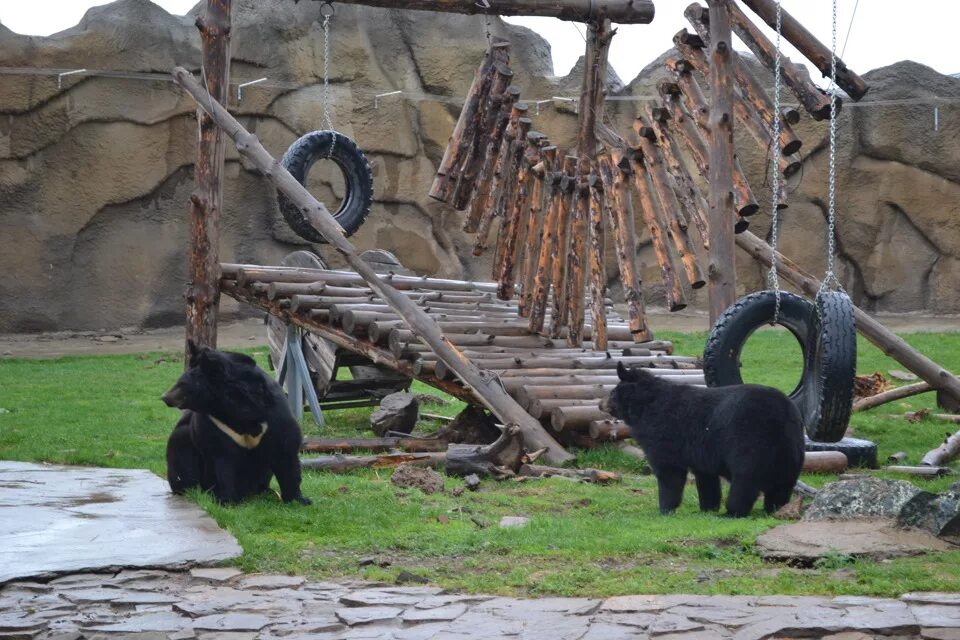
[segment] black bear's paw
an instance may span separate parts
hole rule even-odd
[[[285,502],[296,502],[302,505],[307,506],[312,505],[312,501],[308,498],[302,495],[296,497],[291,500]]]

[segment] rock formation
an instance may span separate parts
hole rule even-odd
[[[0,332],[93,329],[181,323],[186,269],[187,216],[196,134],[194,103],[162,75],[178,64],[199,71],[199,40],[192,15],[173,17],[147,0],[121,0],[91,9],[77,26],[47,38],[20,36],[0,26],[0,115],[0,294]],[[450,277],[488,278],[490,258],[474,259],[458,213],[426,197],[433,173],[486,43],[483,18],[339,6],[331,29],[331,106],[334,125],[362,145],[375,172],[375,210],[353,240],[360,247],[392,250],[413,271]],[[876,310],[960,312],[960,139],[959,81],[908,62],[865,74],[872,87],[866,102],[883,102],[845,109],[840,121],[839,245],[842,281],[860,305]],[[230,109],[278,156],[300,135],[322,127],[322,37],[318,2],[234,0],[232,85],[267,76],[267,82],[246,88],[240,101],[233,90]],[[303,245],[280,218],[273,189],[230,149],[227,159],[221,256],[224,260],[277,264],[284,255]],[[782,232],[784,251],[815,272],[824,272],[826,172],[825,127],[805,117],[799,129],[806,159]],[[553,77],[548,43],[531,31],[493,19],[492,33],[511,40],[515,82],[528,100],[563,95],[579,85],[577,68],[566,78]],[[544,106],[534,124],[565,150],[573,141],[576,115],[568,105]],[[738,142],[759,198],[765,198],[763,153],[746,137]],[[659,271],[643,233],[638,247],[649,300],[658,303]],[[653,64],[625,88],[611,76],[612,93],[646,95],[663,65]],[[309,187],[331,206],[343,182],[316,168]],[[611,123],[625,132],[638,106],[634,101],[609,102]],[[762,273],[746,258],[739,269],[744,292],[762,287]],[[763,212],[752,220],[754,231],[765,233],[769,216]],[[90,69],[89,73],[63,77],[60,90],[55,70]],[[405,94],[385,98],[375,108],[374,95],[399,90]],[[323,246],[316,248],[335,266],[337,257]],[[933,131],[933,106],[939,106],[939,131]],[[226,315],[238,310],[231,301],[224,300]],[[618,279],[612,261],[608,274],[613,286]]]

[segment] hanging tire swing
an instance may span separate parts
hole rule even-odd
[[[348,137],[334,129],[329,107],[329,27],[335,12],[332,3],[328,1],[319,7],[322,19],[324,59],[322,105],[326,129],[314,131],[299,138],[288,148],[281,161],[282,166],[302,185],[306,186],[307,173],[319,159],[332,160],[342,172],[345,188],[343,199],[333,217],[343,229],[346,237],[353,235],[363,223],[370,211],[373,199],[373,176],[369,161],[356,143]],[[278,203],[281,214],[296,234],[313,244],[328,242],[309,221],[300,209],[282,193],[278,192]]]
[[[777,268],[779,165],[780,147],[775,141],[772,145],[772,207],[770,289],[749,295],[736,302],[718,318],[710,333],[704,353],[704,376],[709,387],[743,384],[740,357],[746,341],[757,329],[769,324],[784,326],[796,338],[803,352],[803,371],[799,383],[789,396],[800,411],[808,439],[808,450],[836,450],[836,445],[824,444],[843,441],[851,414],[856,363],[856,335],[852,301],[842,289],[834,272],[835,240],[835,183],[836,119],[835,92],[831,91],[828,255],[826,276],[814,302],[780,290]],[[777,40],[774,79],[774,113],[780,114],[780,68],[781,8],[777,0]],[[871,460],[869,452],[848,461],[852,465],[876,463],[876,448],[873,444]],[[780,119],[774,117],[770,140],[777,141],[780,136]],[[859,441],[855,450],[861,451],[866,441]],[[831,80],[835,82],[835,60]],[[835,286],[840,290],[830,290],[828,286]]]

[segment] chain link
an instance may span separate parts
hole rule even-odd
[[[837,112],[836,95],[837,91],[836,78],[837,58],[836,54],[837,38],[837,0],[833,0],[832,5],[831,75],[829,87],[830,101],[829,152],[829,179],[828,222],[828,244],[826,272],[817,295],[835,286],[839,290],[843,292],[843,288],[835,272],[836,236],[836,153],[837,141],[836,124]]]
[[[323,59],[323,90],[322,94],[324,125],[332,134],[330,147],[327,154],[328,159],[332,157],[334,152],[337,140],[337,135],[334,129],[330,112],[329,85],[329,35],[330,23],[333,16],[332,4],[328,2],[321,6],[321,14],[323,17],[323,21],[322,25],[324,37],[323,48],[324,52]],[[332,10],[328,13],[324,13],[323,7],[330,6]]]
[[[781,177],[779,166],[781,151],[779,141],[781,130],[781,49],[782,15],[781,1],[778,0],[776,8],[776,48],[774,72],[774,109],[771,136],[772,154],[771,227],[771,266],[767,276],[768,287],[773,289],[775,293],[775,305],[774,314],[771,324],[778,324],[781,304],[781,292],[777,264],[779,221],[779,206],[778,198]]]

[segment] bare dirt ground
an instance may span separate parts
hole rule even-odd
[[[171,327],[160,329],[124,329],[101,332],[65,332],[34,334],[0,334],[0,358],[51,358],[74,355],[116,354],[155,351],[177,351],[184,347],[184,327]],[[916,332],[960,332],[960,316],[935,316],[916,314],[877,314],[875,318],[897,333]],[[223,323],[219,326],[218,343],[222,349],[233,349],[266,345],[266,331],[261,318],[249,318]],[[710,327],[707,314],[695,312],[671,314],[652,310],[648,315],[649,324],[657,331],[706,331]]]

